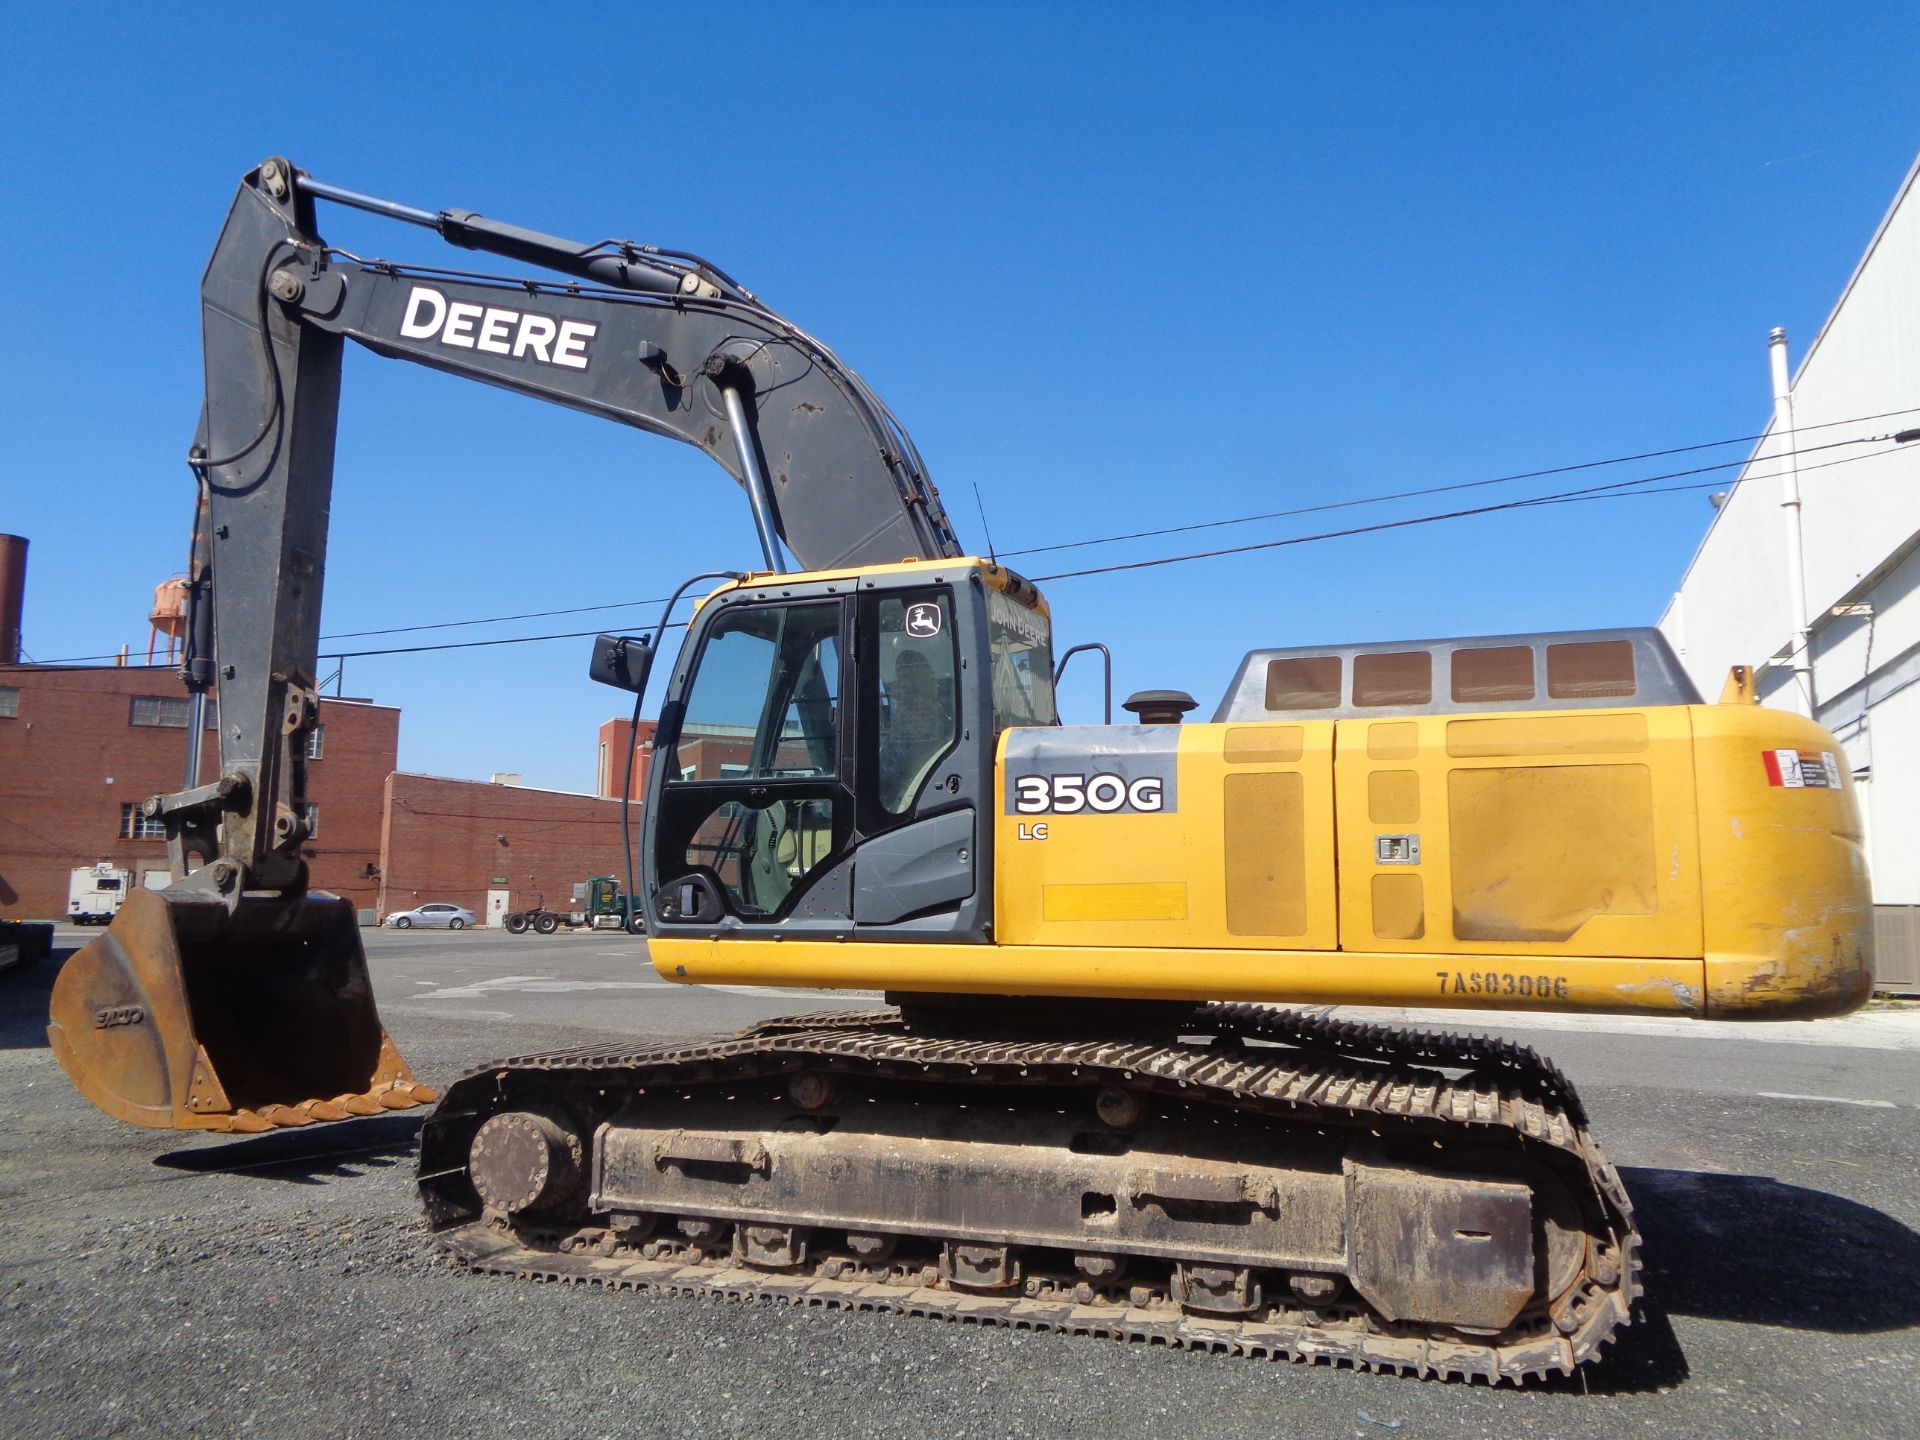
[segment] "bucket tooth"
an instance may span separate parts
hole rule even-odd
[[[380,1045],[378,1057],[370,1079],[364,1088],[369,1091],[378,1090],[401,1082],[412,1083],[412,1073],[383,1028],[380,1033]]]
[[[348,901],[317,891],[296,899],[246,897],[233,912],[215,896],[179,890],[132,892],[105,932],[67,961],[54,985],[48,1034],[55,1056],[82,1094],[115,1118],[150,1127],[256,1133],[279,1126],[301,1126],[410,1107],[433,1093],[414,1082],[411,1071],[379,1021],[353,908]]]

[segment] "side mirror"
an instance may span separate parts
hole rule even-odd
[[[595,638],[588,674],[591,680],[639,695],[644,693],[654,656],[653,648],[645,638],[602,634]]]

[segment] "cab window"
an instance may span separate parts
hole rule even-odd
[[[940,760],[954,748],[959,736],[955,648],[950,597],[944,590],[885,596],[872,602],[873,634],[877,636],[876,664],[869,688],[873,704],[873,757],[878,807],[889,817],[907,814]]]
[[[830,600],[820,604],[740,608],[718,620],[703,650],[671,761],[677,781],[833,776],[837,766],[839,604]]]
[[[990,587],[986,591],[995,732],[1014,727],[1058,724],[1053,685],[1050,623],[1047,616]]]
[[[732,913],[746,919],[773,919],[843,850],[851,838],[852,818],[840,775],[841,602],[739,606],[716,619],[704,642],[666,772],[658,863],[662,883],[689,872],[705,872],[718,884]]]

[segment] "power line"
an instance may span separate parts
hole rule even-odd
[[[1370,525],[1215,550],[1033,577],[1038,583],[1132,569],[1145,568],[1320,541],[1537,506],[1711,489],[1720,482],[1667,486],[1650,489],[1636,488],[1724,469],[1724,464],[1692,468],[1569,491],[1437,514],[1409,517]],[[434,644],[352,652],[330,652],[322,658],[358,658],[584,638],[601,632],[591,631]],[[1894,452],[1890,450],[1798,467],[1802,473],[1853,463]],[[1798,450],[1799,456],[1868,442],[1888,437],[1861,437]],[[687,622],[673,622],[668,628],[683,629]]]
[[[459,642],[447,642],[424,645],[344,652],[323,652],[319,658],[326,659],[360,658],[533,643],[595,636],[604,632],[602,631],[565,632],[545,635],[510,637]],[[664,628],[675,629],[685,628],[687,622],[673,622]]]
[[[1765,438],[1768,432],[1606,459],[1547,468],[1497,477],[1353,498],[1270,512],[1198,522],[1008,551],[1006,557],[1033,555],[1298,516],[1504,484],[1719,448],[1732,444],[1753,443]],[[1920,412],[1920,406],[1796,428],[1795,434],[1866,423]],[[1701,466],[1700,474],[1708,470],[1739,468],[1762,456]]]
[[[340,632],[319,637],[323,641],[360,638],[498,623],[534,618],[541,618],[665,604],[665,596],[659,598],[548,610],[481,618],[429,623],[352,632]]]
[[[1288,509],[1008,551],[1003,558],[1040,554],[1338,510],[1523,481],[1758,441],[1770,431],[1483,479],[1367,496]],[[1583,498],[1605,498],[1604,492],[1656,484],[1660,481],[1739,468],[1779,456],[1748,457],[1591,488],[1279,540],[1033,577],[1036,581],[1049,581],[1216,557],[1363,534]],[[659,598],[332,634],[319,637],[323,641],[431,631],[665,603]],[[328,659],[364,658],[577,639],[602,633],[598,630],[338,652],[321,652]],[[1919,406],[1795,428],[1798,434],[1920,413]],[[65,658],[37,663],[54,666],[120,659],[121,651]],[[1802,454],[1892,438],[1887,436],[1864,436],[1795,450]],[[1680,486],[1640,493],[1657,494],[1711,486]]]
[[[1717,440],[1458,483],[1362,497],[1258,514],[1007,551],[1007,557],[1040,554],[1117,542],[1310,514],[1534,479],[1748,443],[1764,439],[1767,432]],[[427,631],[663,604],[663,597],[626,602],[620,602],[331,634],[319,637],[324,641]],[[1920,406],[1796,428],[1796,434],[1920,413]],[[1730,468],[1748,462],[1732,461],[1711,468]]]
[[[1453,511],[1397,519],[1343,529],[1204,551],[1114,564],[1030,578],[1039,583],[1163,566],[1254,552],[1545,505],[1642,496],[1713,488],[1715,482],[1650,489],[1629,489],[1625,486],[1646,484],[1662,479],[1677,478],[1721,467],[1701,467],[1668,475],[1492,504]],[[1834,467],[1894,453],[1890,450],[1799,467],[1802,472]],[[1837,444],[1867,443],[1863,440]]]

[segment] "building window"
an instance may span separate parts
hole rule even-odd
[[[12,718],[18,716],[20,690],[16,687],[0,686],[0,718]]]
[[[325,725],[317,725],[308,733],[306,752],[306,758],[310,760],[317,760],[323,758],[324,750],[324,737]]]
[[[120,836],[127,839],[166,839],[166,830],[162,819],[145,816],[139,803],[123,803],[121,807]]]
[[[186,729],[189,723],[190,702],[186,697],[132,696],[130,703],[129,725],[136,726]]]

